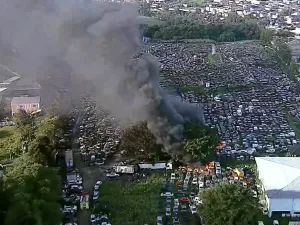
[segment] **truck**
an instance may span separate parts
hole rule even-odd
[[[71,150],[66,150],[65,153],[65,157],[66,167],[68,168],[72,168],[73,166],[73,151]]]
[[[138,172],[138,166],[136,165],[127,165],[125,166],[116,166],[115,171],[117,172],[115,173],[126,174],[133,174],[137,172]]]

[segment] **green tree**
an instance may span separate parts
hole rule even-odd
[[[274,41],[274,46],[278,55],[285,64],[289,65],[291,63],[292,59],[291,50],[288,45],[289,44],[284,43],[282,39],[278,38]]]
[[[299,75],[299,71],[298,66],[294,60],[292,60],[290,64],[290,68],[291,74],[297,77]]]
[[[47,136],[38,136],[37,138],[30,143],[28,151],[34,157],[37,162],[43,165],[48,166],[54,166],[55,160],[55,150],[51,142]]]
[[[154,157],[160,151],[161,147],[161,146],[157,145],[155,136],[151,133],[147,126],[147,122],[140,122],[138,123],[133,125],[125,130],[121,138],[121,144],[120,146],[122,150],[125,150],[128,155],[132,155],[146,159],[150,159]]]
[[[262,29],[260,33],[260,41],[263,45],[270,46],[272,42],[274,34],[274,32],[272,30],[268,29]]]
[[[41,165],[34,162],[28,155],[24,155],[16,162],[11,171],[8,172],[7,177],[5,181],[10,183],[6,186],[7,190],[12,190],[13,194],[11,196],[9,207],[6,214],[5,224],[9,225],[13,224],[18,225],[48,225],[59,224],[61,220],[60,206],[58,202],[61,192],[60,178],[53,169],[44,167]],[[23,170],[23,173],[20,171]]]
[[[193,159],[200,159],[203,161],[205,161],[213,159],[216,153],[216,147],[219,140],[218,133],[217,135],[217,130],[215,129],[210,128],[198,122],[190,122],[192,123],[187,123],[185,126],[184,135],[185,139],[184,144],[183,146],[185,151],[191,155]]]
[[[26,125],[32,125],[34,122],[34,117],[30,114],[28,113],[24,110],[19,110],[18,112],[14,114],[14,116],[13,120],[15,124],[18,128]]]
[[[218,184],[213,188],[205,190],[202,195],[203,206],[199,212],[205,224],[216,225],[251,225],[257,224],[257,217],[260,213],[260,205],[258,199],[254,198],[251,188],[245,187],[239,183],[231,184],[227,182],[223,182]]]

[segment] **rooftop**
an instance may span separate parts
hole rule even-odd
[[[255,159],[256,161],[261,180],[264,186],[266,193],[269,198],[274,198],[278,199],[287,198],[300,198],[300,158],[296,157],[256,157]]]
[[[13,104],[25,104],[40,103],[40,96],[36,96],[34,97],[14,97],[11,102]]]

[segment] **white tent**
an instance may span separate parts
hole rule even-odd
[[[255,160],[256,160],[259,178],[262,182],[266,195],[266,201],[268,206],[269,216],[271,216],[273,212],[289,212],[291,213],[300,212],[300,158],[294,157],[256,157]]]

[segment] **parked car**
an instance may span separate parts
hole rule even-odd
[[[161,216],[157,216],[157,225],[163,225],[163,217]]]
[[[115,173],[108,173],[107,172],[106,177],[110,178],[114,178],[119,177],[119,174]]]

